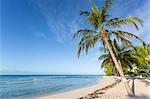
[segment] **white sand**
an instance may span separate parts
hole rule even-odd
[[[104,76],[102,80],[97,84],[87,87],[78,89],[71,91],[61,93],[57,94],[56,94],[45,96],[39,97],[35,99],[76,99],[82,97],[89,97],[88,93],[89,94],[90,94],[96,91],[97,92],[104,92],[103,94],[99,94],[97,99],[150,99],[150,80],[140,80],[138,79],[134,80],[134,83],[135,87],[134,85],[135,93],[136,97],[132,98],[128,97],[125,89],[123,84],[122,83],[122,82],[117,84],[111,88],[109,88],[105,90],[99,90],[106,87],[107,86],[111,85],[116,82],[118,81],[115,81],[119,78],[114,77],[110,77]],[[132,86],[132,81],[130,81],[130,86]]]

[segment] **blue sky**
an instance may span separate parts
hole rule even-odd
[[[84,52],[81,56],[78,60],[76,52],[78,40],[73,40],[72,36],[75,31],[79,29],[88,27],[84,21],[84,17],[80,16],[79,13],[82,10],[89,10],[91,6],[88,0],[1,0],[0,5],[1,3],[0,14],[1,39],[0,48],[0,73],[23,74],[103,74],[103,70],[100,69],[100,61],[96,58],[101,55],[101,53],[98,46],[91,50],[87,56]],[[144,28],[140,28],[140,31],[135,31],[135,29],[124,27],[121,29],[126,29],[129,31],[133,32],[145,40],[150,44],[150,33],[148,33],[150,29],[150,17],[149,19],[150,13],[150,0],[114,0],[112,7],[110,8],[109,15],[116,16],[120,18],[130,16],[138,16],[144,20]],[[92,0],[100,7],[101,7],[105,0]]]

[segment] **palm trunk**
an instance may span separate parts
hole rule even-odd
[[[116,48],[114,42],[110,42],[112,43],[112,48],[114,52],[115,55],[118,56],[119,56]],[[121,69],[123,70],[121,63],[122,62],[118,59],[117,58],[118,62],[118,63]],[[117,70],[117,74],[120,76],[118,73],[119,73]]]
[[[119,65],[117,60],[111,47],[109,43],[107,38],[104,38],[104,40],[107,46],[112,58],[116,68],[118,71],[121,77],[127,92],[129,96],[134,96],[134,94],[129,86],[129,85],[126,78],[125,77],[125,76],[122,69]]]
[[[118,60],[118,63],[121,69],[123,70],[123,68],[120,60]]]

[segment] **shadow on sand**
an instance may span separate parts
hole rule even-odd
[[[144,96],[137,96],[133,97],[129,97],[126,99],[150,99],[150,97]],[[121,99],[123,98],[119,98],[117,99]]]
[[[135,79],[139,79],[147,85],[145,86],[150,86],[150,82],[143,78],[131,78],[132,80],[132,84],[131,88],[134,94],[135,94],[135,83]],[[150,99],[150,97],[144,96],[145,95],[141,96],[137,96],[135,95],[135,97],[128,97],[128,99]],[[144,91],[144,90],[143,89],[143,91]]]
[[[145,95],[141,96],[136,96],[132,97],[126,96],[113,96],[104,94],[107,89],[108,91],[108,89],[113,87],[120,83],[122,81],[119,79],[114,78],[117,80],[112,84],[107,86],[99,90],[95,90],[94,92],[83,97],[77,98],[80,99],[150,99],[150,97],[144,96]],[[134,94],[135,94],[135,78],[130,78],[129,80],[131,81],[132,79],[132,83],[131,88]],[[147,86],[150,86],[150,82],[145,79],[140,80],[143,81],[145,83],[146,83]]]
[[[143,82],[147,85],[145,86],[150,86],[150,81],[146,80],[147,79],[142,79],[142,83]]]
[[[113,87],[120,83],[121,81],[122,80],[118,79],[115,78],[116,81],[112,84],[105,87],[99,90],[95,90],[93,93],[89,94],[84,97],[77,98],[80,99],[95,99],[100,98],[104,96],[103,94],[106,93],[104,91],[108,90],[108,89]]]

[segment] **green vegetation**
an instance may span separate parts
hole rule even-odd
[[[120,66],[122,67],[124,74],[127,74],[128,70],[128,68],[131,69],[132,67],[131,68],[132,62],[127,60],[131,60],[133,61],[136,59],[131,58],[131,50],[128,48],[124,46],[119,46],[116,41],[115,39],[114,41],[110,41],[110,43],[113,49],[115,55],[117,59]],[[114,75],[119,76],[119,74],[115,67],[115,65],[113,61],[112,60],[110,53],[109,54],[108,50],[107,48],[105,52],[107,52],[99,57],[99,60],[103,60],[102,63],[101,69],[102,68],[104,68],[106,75]]]
[[[133,62],[133,66],[131,65],[133,68],[130,70],[129,70],[128,74],[133,74],[131,75],[136,76],[149,77],[150,79],[150,63],[149,59],[150,53],[150,46],[148,45],[146,46],[138,46],[134,47],[133,51],[131,53],[131,58],[137,59]],[[127,61],[132,61],[130,60],[129,60]]]
[[[128,47],[120,46],[117,44],[115,40],[111,42],[111,43],[113,47],[114,53],[115,51],[115,55],[117,58],[118,62],[121,62],[121,64],[120,64],[122,68],[125,75],[136,76],[146,77],[150,77],[150,62],[148,61],[150,53],[150,46],[146,45],[148,46],[136,46],[132,48],[133,47]],[[102,66],[100,67],[104,68],[106,75],[114,75],[119,76],[119,74],[115,67],[115,65],[112,60],[110,53],[106,50],[106,53],[100,56],[99,59],[104,61],[102,61]],[[103,50],[105,49],[103,48],[102,48]]]

